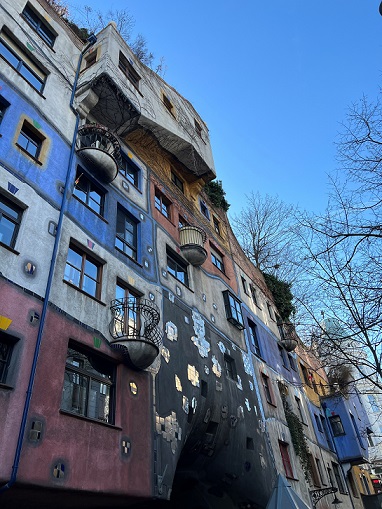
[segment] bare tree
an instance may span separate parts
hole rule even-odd
[[[232,219],[233,229],[246,255],[257,268],[263,272],[273,274],[283,281],[293,282],[295,275],[295,271],[299,258],[296,253],[294,240],[298,239],[295,233],[295,207],[287,204],[277,197],[267,195],[263,197],[258,193],[253,192],[246,197],[247,201],[246,205],[239,214]]]
[[[330,365],[345,363],[351,366],[355,380],[366,379],[378,389],[382,389],[382,215],[382,111],[380,102],[372,104],[364,98],[351,107],[338,143],[338,153],[339,169],[332,179],[332,189],[326,212],[323,216],[305,216],[301,220],[303,234],[301,240],[304,247],[304,270],[300,275],[310,289],[310,296],[299,302],[299,308],[304,310],[305,331],[314,331],[313,342],[318,343],[321,356]],[[336,326],[327,327],[330,322]]]

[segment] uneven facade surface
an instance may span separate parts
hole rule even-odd
[[[335,493],[344,508],[362,508],[361,491],[349,475],[353,465],[367,461],[367,445],[356,433],[366,427],[366,418],[340,397],[327,393],[325,373],[300,343],[291,324],[283,324],[262,275],[245,257],[230,227],[226,212],[207,193],[204,186],[216,177],[207,125],[189,102],[150,69],[137,60],[112,23],[86,43],[80,40],[44,0],[18,1],[1,8],[0,59],[0,508],[79,508],[128,507],[243,508],[266,509],[278,484],[309,507],[329,508]],[[298,454],[289,418],[299,423],[308,460],[305,465]],[[338,430],[338,418],[346,427],[346,438]]]

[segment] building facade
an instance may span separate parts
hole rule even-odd
[[[84,44],[44,0],[18,1],[1,8],[3,22],[0,33],[0,393],[1,507],[147,507],[171,504],[175,507],[266,508],[279,474],[287,477],[290,488],[311,508],[315,501],[313,491],[337,485],[329,476],[321,476],[319,464],[335,463],[338,459],[315,425],[327,417],[318,403],[308,398],[298,355],[291,349],[299,342],[290,324],[280,324],[274,302],[261,273],[247,260],[231,230],[226,213],[206,194],[205,185],[216,177],[207,125],[189,102],[135,57],[112,23]],[[304,465],[295,449],[288,412],[302,425],[310,456]],[[347,491],[339,489],[343,507],[353,507]],[[330,507],[324,497],[316,507]]]

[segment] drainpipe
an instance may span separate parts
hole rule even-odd
[[[75,129],[74,130],[65,183],[57,228],[48,277],[43,304],[36,343],[29,381],[26,396],[15,454],[11,477],[7,483],[0,488],[0,494],[8,490],[16,482],[26,424],[35,379],[37,364],[47,312],[50,293],[52,285],[54,272],[61,235],[64,216],[68,201],[67,195],[70,183],[71,169],[74,157],[76,141],[80,117],[73,105],[82,61],[84,55],[89,48],[96,43],[97,39],[95,35],[91,34],[84,49],[80,53],[69,106],[76,117]]]

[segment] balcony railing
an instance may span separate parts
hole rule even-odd
[[[110,308],[112,313],[112,319],[109,327],[109,331],[112,337],[111,346],[116,349],[120,350],[123,354],[127,363],[137,369],[144,369],[151,365],[159,353],[162,345],[162,332],[158,327],[160,316],[159,309],[154,303],[149,300],[143,299],[127,299],[112,300]]]
[[[87,124],[79,128],[77,139],[77,152],[83,156],[99,179],[107,183],[109,183],[115,179],[118,173],[118,170],[122,163],[120,144],[116,136],[104,126],[97,124]]]
[[[298,343],[298,338],[295,330],[295,326],[289,322],[278,322],[278,325],[281,341],[282,346],[289,352],[293,351],[296,347]]]
[[[179,229],[180,235],[180,247],[183,255],[189,263],[195,266],[199,266],[203,264],[207,257],[207,252],[203,246],[206,241],[206,234],[203,229],[195,226],[191,226],[187,225],[182,227]]]

